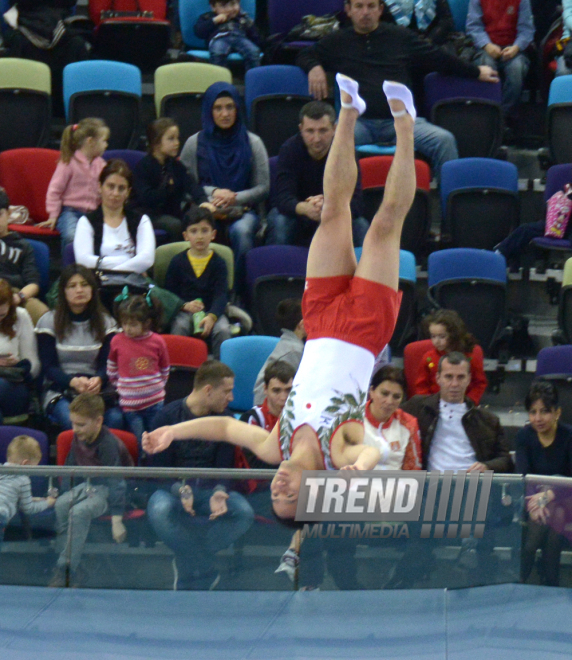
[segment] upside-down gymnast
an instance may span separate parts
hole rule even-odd
[[[150,453],[162,451],[174,440],[198,439],[227,442],[249,449],[265,462],[280,465],[270,487],[274,513],[282,519],[294,519],[303,470],[341,469],[372,470],[379,460],[378,449],[363,444],[363,412],[375,357],[391,338],[399,311],[400,295],[398,291],[400,238],[404,220],[414,198],[416,184],[414,162],[413,134],[415,111],[410,91],[402,84],[385,82],[384,88],[394,119],[397,140],[395,155],[387,180],[384,198],[365,237],[361,258],[357,265],[352,240],[350,203],[357,179],[354,137],[355,120],[366,109],[355,81],[338,73],[336,79],[341,91],[341,108],[335,135],[324,172],[324,201],[320,224],[312,240],[308,257],[306,287],[303,299],[303,314],[307,337],[303,356],[289,396],[279,421],[271,432],[227,417],[208,417],[159,428],[143,436],[143,448]]]

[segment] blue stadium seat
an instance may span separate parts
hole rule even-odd
[[[228,339],[221,344],[221,361],[233,369],[235,374],[234,391],[234,400],[229,407],[233,410],[238,411],[248,411],[253,405],[253,390],[257,375],[264,363],[279,341],[277,337],[261,336],[246,336]]]
[[[63,72],[63,88],[66,116],[69,123],[76,123],[84,117],[101,117],[110,128],[109,149],[133,149],[139,142],[140,110],[142,91],[141,71],[135,66],[121,62],[101,60],[75,62],[66,66]]]
[[[503,114],[501,106],[501,82],[492,84],[473,79],[447,76],[434,72],[427,75],[424,80],[426,115],[431,122],[449,131],[455,136],[460,158],[475,157],[494,157],[502,144],[503,128]]]
[[[191,49],[188,54],[203,60],[208,60],[210,56],[204,40],[199,38],[195,35],[194,28],[198,18],[203,14],[211,10],[208,0],[179,0],[179,13],[180,23],[184,44]],[[256,19],[256,0],[241,0],[241,7],[252,19]],[[232,53],[229,58],[232,61],[242,61],[242,56],[237,53]]]
[[[514,164],[499,160],[484,158],[466,158],[447,162],[443,165],[441,173],[442,234],[449,235],[452,247],[471,247],[481,249],[492,249],[512,232],[519,222],[518,171]]]
[[[559,405],[562,411],[560,421],[570,425],[572,420],[572,345],[563,345],[561,346],[546,347],[540,350],[537,356],[536,378],[540,378],[552,381],[558,390],[559,398]]]
[[[312,100],[308,93],[308,83],[307,76],[298,66],[284,65],[271,65],[258,67],[247,71],[245,78],[245,101],[247,113],[249,120],[250,130],[261,137],[270,156],[277,155],[283,143],[299,131],[299,114],[302,107],[308,102]],[[276,117],[280,117],[280,121],[276,122]]]
[[[428,298],[435,308],[451,309],[457,311],[486,354],[491,355],[497,348],[500,343],[508,338],[506,327],[506,314],[507,300],[506,289],[507,279],[505,258],[501,255],[490,251],[467,248],[454,248],[431,253],[428,262]]]
[[[452,12],[455,24],[455,29],[460,32],[465,32],[466,22],[469,4],[469,0],[448,0],[451,11]]]

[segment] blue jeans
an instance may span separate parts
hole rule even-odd
[[[176,589],[188,589],[195,580],[213,569],[215,553],[229,546],[247,532],[254,520],[254,513],[252,507],[242,495],[236,492],[230,492],[227,502],[228,513],[213,520],[209,520],[210,510],[209,502],[212,490],[194,488],[194,508],[196,515],[192,516],[184,510],[179,498],[163,490],[156,491],[148,501],[147,514],[151,525],[159,538],[174,552],[179,576]]]
[[[247,38],[238,34],[231,34],[226,36],[212,39],[209,44],[209,51],[212,64],[227,67],[227,58],[231,52],[237,52],[243,57],[246,71],[260,65],[260,49],[252,42]]]
[[[294,245],[309,246],[309,245],[319,223],[296,216],[292,217],[281,214],[277,208],[273,208],[267,216],[267,222],[266,245]],[[365,218],[359,217],[352,219],[352,226],[353,242],[355,247],[362,247],[365,236],[369,228],[369,224]]]
[[[254,238],[260,226],[260,220],[257,214],[252,211],[248,211],[240,219],[233,222],[229,229],[229,238],[234,255],[235,263],[235,287],[238,293],[244,293],[246,278],[246,266],[245,259],[246,253],[254,247]]]
[[[435,176],[439,178],[442,165],[446,162],[458,158],[458,151],[455,137],[448,131],[429,122],[423,118],[418,117],[415,122],[414,133],[414,149],[430,159]],[[367,144],[386,143],[395,143],[396,137],[393,119],[362,119],[357,120],[355,131],[355,140],[356,146]]]
[[[164,403],[162,402],[135,412],[130,412],[124,411],[124,417],[131,432],[136,436],[138,442],[140,453],[142,446],[142,436],[144,431],[148,432],[153,430],[152,422],[157,413],[162,410]]]
[[[480,65],[487,65],[499,72],[502,82],[502,109],[506,113],[519,103],[522,91],[523,83],[529,69],[530,63],[527,57],[522,53],[516,54],[518,55],[509,61],[496,60],[484,51],[481,51],[474,63]]]
[[[71,430],[72,428],[69,412],[69,407],[70,403],[65,397],[58,400],[51,410],[49,416],[51,421],[66,430]],[[114,407],[106,410],[104,417],[104,424],[109,428],[122,430],[124,426],[123,413],[119,407]]]
[[[4,416],[17,416],[28,412],[30,397],[30,391],[25,383],[12,383],[4,378],[0,378],[0,424],[2,424]]]
[[[72,207],[64,206],[57,220],[56,229],[60,232],[61,238],[61,244],[62,254],[66,245],[73,243],[74,238],[78,221],[85,213]]]

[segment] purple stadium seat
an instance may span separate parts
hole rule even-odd
[[[536,376],[548,377],[553,376],[572,375],[572,345],[565,345],[561,346],[548,347],[544,348],[538,353],[537,360]]]
[[[40,446],[42,454],[41,465],[48,465],[49,453],[49,445],[47,435],[41,431],[18,426],[8,426],[2,425],[0,428],[0,463],[6,462],[6,454],[7,448],[13,438],[19,435],[27,435],[36,439]]]
[[[308,249],[303,247],[283,245],[278,246],[267,246],[255,248],[249,251],[246,255],[246,259],[247,285],[249,293],[252,295],[254,284],[258,278],[268,275],[277,275],[298,276],[305,277],[308,254]]]

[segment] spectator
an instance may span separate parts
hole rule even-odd
[[[266,244],[274,245],[299,245],[308,246],[320,221],[323,202],[323,180],[326,161],[334,136],[336,125],[336,115],[332,106],[321,101],[313,101],[303,106],[300,112],[299,133],[286,141],[281,147],[278,158],[276,182],[273,202],[275,206],[268,215]],[[363,216],[363,207],[361,181],[358,167],[358,178],[351,204],[353,241],[355,246],[361,247],[369,225]]]
[[[108,406],[104,421],[110,428],[123,428],[123,418],[120,410],[116,405],[114,390],[108,386],[106,366],[111,340],[117,329],[115,321],[107,314],[100,301],[95,276],[90,270],[78,264],[72,264],[64,269],[59,279],[57,304],[55,310],[47,312],[38,322],[36,330],[44,380],[43,407],[50,420],[65,429],[71,429],[70,402],[80,393],[103,394]]]
[[[278,421],[292,387],[295,370],[288,362],[280,360],[269,363],[264,372],[263,388],[264,399],[261,405],[256,405],[241,415],[240,420],[253,425],[261,427],[270,432]],[[274,469],[274,467],[260,459],[251,451],[237,446],[235,450],[235,458],[237,467],[260,469]]]
[[[466,395],[470,382],[470,360],[463,353],[452,352],[440,358],[436,379],[440,389],[439,393],[430,395],[415,395],[401,408],[418,419],[422,446],[423,468],[433,471],[453,470],[511,472],[512,464],[502,427],[497,416],[484,409],[475,406]]]
[[[401,26],[408,28],[437,46],[441,46],[446,42],[449,35],[455,31],[455,26],[448,0],[384,0],[385,7],[388,11],[384,13],[384,19],[392,21]]]
[[[0,278],[8,282],[14,291],[13,296],[15,305],[24,305],[32,320],[35,325],[41,316],[48,311],[48,307],[36,297],[40,293],[39,278],[33,247],[19,233],[10,231],[8,226],[10,221],[9,206],[9,199],[4,189],[0,188]]]
[[[260,65],[260,51],[259,47],[260,39],[253,20],[241,9],[240,0],[208,0],[212,10],[200,16],[195,25],[195,33],[199,39],[203,39],[207,42],[212,64],[224,67],[228,65],[228,57],[232,51],[238,53],[243,57],[246,71]]]
[[[119,395],[119,404],[131,431],[137,438],[140,451],[143,432],[152,430],[152,423],[155,416],[163,407],[165,396],[165,387],[168,379],[170,367],[169,355],[164,339],[157,333],[161,324],[162,309],[159,302],[151,298],[150,294],[130,296],[126,286],[124,290],[116,299],[117,306],[116,316],[123,331],[112,338],[107,364],[107,373],[111,384],[116,387]]]
[[[46,198],[46,210],[50,218],[38,225],[52,229],[56,228],[60,232],[62,250],[74,240],[78,221],[81,216],[96,209],[100,204],[99,177],[107,162],[101,156],[107,149],[110,130],[100,118],[84,118],[77,124],[67,126],[63,131],[60,149],[60,159],[49,185]]]
[[[422,356],[413,390],[413,394],[434,394],[439,392],[439,386],[437,382],[437,373],[439,361],[446,354],[454,351],[464,353],[470,362],[471,379],[466,394],[475,404],[479,405],[481,398],[485,391],[488,383],[484,370],[483,360],[480,353],[477,357],[475,353],[476,340],[467,330],[465,325],[458,313],[452,310],[439,310],[425,320],[433,346]]]
[[[234,491],[228,493],[224,484],[219,479],[212,482],[197,480],[185,489],[179,482],[169,490],[157,490],[150,498],[147,511],[150,523],[159,537],[175,554],[173,565],[175,573],[174,588],[178,590],[215,588],[220,577],[214,566],[215,554],[240,538],[250,527],[254,518],[253,510],[243,496]],[[229,367],[217,361],[207,361],[196,371],[192,393],[186,398],[170,403],[154,419],[154,428],[213,415],[230,415],[226,410],[233,397],[234,374]],[[166,450],[147,459],[154,465],[183,468],[234,468],[234,447],[227,443],[191,440],[173,444]]]
[[[63,486],[64,494],[59,496],[56,502],[56,551],[59,555],[49,587],[63,587],[67,585],[66,574],[69,570],[69,585],[77,587],[85,580],[85,573],[78,571],[83,550],[92,520],[110,511],[112,537],[118,543],[125,541],[127,533],[122,518],[124,513],[126,484],[122,478],[112,478],[94,477],[85,481],[75,475],[73,488],[64,482]],[[74,433],[70,450],[65,461],[66,466],[98,467],[105,466],[121,467],[120,441],[103,425],[105,406],[103,399],[97,394],[83,392],[70,403],[70,416]]]
[[[570,39],[572,35],[572,0],[562,0],[562,10],[563,26],[562,39]],[[557,76],[564,75],[568,75],[572,74],[572,68],[568,67],[563,54],[557,58],[557,69],[556,74]]]
[[[254,388],[254,402],[256,406],[262,405],[265,396],[264,387],[264,375],[267,367],[273,363],[279,361],[285,362],[297,370],[301,360],[306,336],[302,314],[301,299],[285,299],[278,304],[276,312],[276,319],[282,330],[280,340],[262,367],[257,376]]]
[[[534,40],[534,23],[529,0],[470,0],[466,24],[466,32],[473,40],[477,48],[481,49],[477,61],[499,72],[502,79],[502,106],[506,116],[510,118],[510,113],[520,100],[524,80],[531,64],[524,52]]]
[[[170,242],[180,241],[183,230],[181,220],[184,203],[193,202],[214,211],[215,207],[207,201],[206,194],[178,159],[180,145],[179,136],[179,128],[172,118],[162,116],[147,127],[148,154],[139,161],[133,170],[133,183],[135,196],[140,206],[151,219],[155,228],[167,231]]]
[[[561,410],[558,404],[558,393],[553,383],[537,381],[532,383],[525,400],[525,406],[529,416],[530,424],[519,430],[515,439],[516,451],[516,471],[521,474],[554,475],[572,478],[572,427],[560,422]],[[536,492],[526,498],[526,507],[528,514],[528,519],[522,553],[522,567],[521,582],[527,582],[535,562],[537,549],[542,549],[542,567],[541,574],[544,584],[557,587],[559,583],[560,553],[563,541],[563,533],[570,504],[568,488],[550,487],[537,487]]]
[[[125,161],[117,159],[109,161],[102,171],[99,178],[101,199],[101,206],[90,214],[82,216],[78,222],[74,240],[74,252],[76,262],[90,269],[98,268],[139,273],[143,273],[154,264],[155,240],[152,223],[149,217],[133,211],[128,211],[125,207],[130,195],[132,186],[132,175]]]
[[[0,424],[2,424],[4,416],[17,416],[28,412],[30,401],[30,391],[29,387],[33,378],[37,376],[40,370],[37,345],[33,324],[27,311],[16,304],[12,289],[6,280],[0,280]]]
[[[165,279],[165,288],[180,297],[185,302],[172,324],[171,334],[186,336],[198,334],[205,340],[210,339],[213,355],[218,359],[222,342],[231,337],[231,327],[225,311],[228,300],[228,283],[226,262],[209,246],[216,236],[215,224],[210,210],[202,208],[192,208],[184,216],[184,238],[189,241],[190,249],[173,257],[170,262]],[[195,334],[194,323],[194,315],[201,312],[205,315],[198,324],[199,332]]]
[[[64,117],[62,75],[64,67],[68,64],[89,59],[88,45],[84,39],[76,34],[65,22],[75,12],[76,0],[18,0],[4,18],[8,27],[5,37],[8,57],[31,59],[47,64],[51,68],[52,99],[54,115]],[[6,3],[5,7],[13,3]]]
[[[29,515],[41,512],[55,505],[56,497],[38,498],[32,498],[30,477],[26,475],[4,474],[0,476],[0,546],[3,540],[5,528],[18,511]],[[37,440],[29,436],[20,435],[13,438],[7,448],[5,466],[35,466],[39,464],[42,458],[41,449]]]
[[[388,104],[382,90],[382,85],[385,80],[400,82],[411,88],[412,84],[412,71],[417,67],[434,69],[444,74],[451,74],[493,82],[498,80],[498,74],[488,66],[476,67],[419,38],[411,31],[399,26],[379,22],[385,6],[380,0],[346,0],[346,12],[352,23],[352,27],[337,31],[300,53],[297,62],[308,74],[310,94],[318,100],[328,97],[328,88],[325,70],[340,72],[359,82],[360,93],[367,105],[366,111],[358,120],[355,131],[356,145],[395,142],[395,132]],[[418,117],[415,124],[414,138],[416,150],[428,157],[437,177],[444,162],[458,158],[456,141],[451,133]]]
[[[235,258],[237,287],[243,294],[245,283],[245,253],[254,246],[254,237],[261,221],[254,209],[268,197],[270,178],[267,152],[260,137],[248,132],[240,110],[240,98],[235,86],[224,82],[217,82],[210,86],[205,93],[202,108],[202,131],[188,138],[181,155],[181,160],[204,189],[224,221],[230,222],[229,236]]]
[[[376,447],[381,453],[380,461],[375,469],[410,470],[421,470],[421,445],[418,424],[416,418],[400,409],[406,390],[406,384],[403,372],[396,367],[389,365],[383,367],[376,372],[371,382],[368,401],[366,405],[364,424],[364,444]]]

